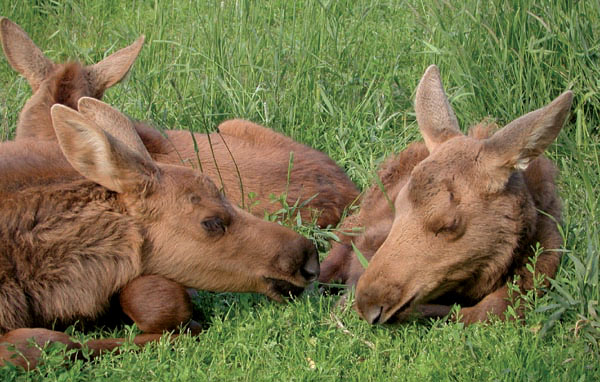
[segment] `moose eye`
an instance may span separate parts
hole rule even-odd
[[[201,197],[195,194],[191,194],[189,197],[189,201],[193,204],[196,205],[201,203]]]
[[[217,235],[222,235],[226,232],[226,227],[225,223],[223,219],[219,217],[212,217],[202,221],[202,225],[205,230],[210,234]]]

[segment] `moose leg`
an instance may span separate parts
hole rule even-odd
[[[321,269],[319,278],[319,282],[323,283],[336,282],[340,282],[346,284],[350,287],[355,285],[361,274],[354,275],[352,284],[348,282],[351,277],[353,254],[352,243],[356,236],[351,234],[354,229],[362,226],[359,214],[355,214],[347,217],[337,231],[340,241],[332,241],[332,247],[327,256],[321,264]]]
[[[505,285],[486,296],[474,306],[461,309],[459,314],[460,320],[466,324],[470,324],[476,322],[484,322],[488,320],[488,314],[498,315],[500,319],[504,319],[504,313],[511,304],[508,293],[508,286]],[[559,256],[556,252],[546,251],[538,258],[536,265],[536,274],[543,274],[547,277],[552,277],[556,272],[559,260]],[[533,274],[524,267],[514,273],[520,276],[518,283],[521,293],[526,293],[534,287]],[[524,312],[517,309],[517,313],[521,318]],[[544,285],[548,284],[547,279]]]
[[[191,321],[192,307],[189,294],[185,287],[178,283],[157,275],[150,275],[136,278],[124,287],[120,294],[120,302],[123,310],[137,325],[144,333],[158,333],[175,330],[183,324],[190,322],[189,328],[193,334],[197,334],[201,329],[198,323]]]
[[[190,320],[192,311],[190,298],[186,289],[180,284],[159,276],[141,276],[128,283],[121,293],[120,300],[123,311],[136,322],[139,328],[148,334],[138,335],[133,339],[133,343],[141,346],[147,343],[159,340],[163,331],[172,331]],[[90,340],[82,344],[72,341],[66,333],[40,328],[19,328],[11,331],[0,337],[0,366],[9,363],[28,369],[35,368],[39,361],[41,350],[47,343],[61,343],[67,346],[67,350],[78,349],[85,345],[90,351],[90,357],[96,357],[104,351],[114,349],[126,342],[125,338],[113,338]],[[200,331],[200,325],[192,321],[189,327],[194,334]],[[78,356],[78,352],[73,355]]]
[[[461,308],[458,315],[460,321],[468,325],[477,322],[484,322],[488,320],[488,314],[498,315],[502,319],[504,319],[504,313],[510,304],[508,297],[508,287],[505,285],[486,296],[479,302],[475,305],[471,307]]]
[[[467,324],[486,321],[489,313],[497,315],[504,320],[504,313],[510,304],[508,293],[508,287],[505,285],[485,297],[478,303],[471,307],[460,309],[461,321]],[[544,275],[545,279],[543,285],[548,287],[548,282],[547,277],[553,277],[556,273],[561,257],[560,252],[556,250],[549,249],[543,251],[538,257],[534,267],[535,269],[535,274],[531,273],[525,265],[515,270],[515,274],[519,276],[518,285],[521,293],[525,293],[535,287],[534,277]],[[562,243],[562,239],[556,227],[556,223],[547,217],[543,216],[538,219],[537,233],[540,244],[545,248],[560,248]],[[519,310],[517,314],[522,317],[523,312]]]
[[[0,337],[0,367],[10,364],[29,370],[36,368],[40,360],[41,351],[46,345],[54,343],[61,343],[65,345],[67,350],[87,348],[89,357],[94,358],[106,351],[117,348],[128,340],[124,338],[111,338],[91,340],[81,344],[82,343],[72,341],[66,333],[40,328],[19,328],[11,331]],[[142,346],[150,342],[158,341],[163,334],[143,334],[135,337],[132,342],[138,346]],[[80,352],[76,351],[71,354],[71,358],[75,359],[80,356]],[[172,338],[178,337],[175,333]]]
[[[414,312],[417,318],[439,318],[447,316],[452,310],[452,306],[448,305],[430,304],[423,304],[415,306]]]
[[[329,254],[322,264],[319,278],[319,282],[324,283],[333,282],[331,281],[345,283],[348,277],[347,274],[351,259],[350,256],[352,249],[349,244],[335,242]]]
[[[11,331],[0,337],[0,366],[10,363],[25,369],[35,368],[39,360],[41,349],[45,344],[55,342],[66,344],[67,349],[79,348],[80,344],[72,342],[67,334],[60,332],[39,328],[19,328]]]

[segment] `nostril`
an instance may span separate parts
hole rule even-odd
[[[305,250],[305,257],[306,261],[300,270],[300,274],[309,282],[315,281],[319,277],[320,271],[320,266],[317,252],[313,244],[310,242],[310,247]]]
[[[381,320],[381,316],[383,311],[383,307],[382,306],[380,307],[374,307],[374,308],[371,313],[371,317],[367,317],[367,321],[371,324],[377,324]]]
[[[301,268],[300,272],[303,278],[304,278],[309,282],[315,281],[318,277],[320,272],[319,267],[315,269],[311,267],[307,267],[306,265],[302,268]]]

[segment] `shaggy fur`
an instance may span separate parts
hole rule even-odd
[[[1,195],[0,210],[2,215],[0,273],[0,332],[23,327],[50,327],[57,319],[65,323],[70,323],[77,319],[93,319],[107,307],[110,297],[141,272],[142,226],[126,213],[115,193],[89,181],[75,181],[71,183],[29,188],[16,193]]]

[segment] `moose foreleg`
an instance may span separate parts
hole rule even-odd
[[[504,319],[504,313],[510,304],[508,297],[508,288],[505,284],[504,286],[491,293],[486,296],[474,306],[470,307],[461,308],[458,315],[460,321],[468,325],[477,322],[483,322],[487,321],[490,314],[492,314]]]
[[[188,327],[192,334],[197,334],[201,329],[200,325],[194,321],[190,321],[192,314],[192,306],[189,295],[185,287],[173,281],[157,275],[150,275],[136,278],[124,287],[120,294],[120,302],[123,310],[136,324],[144,333],[159,333],[175,330],[182,325],[189,322]]]

